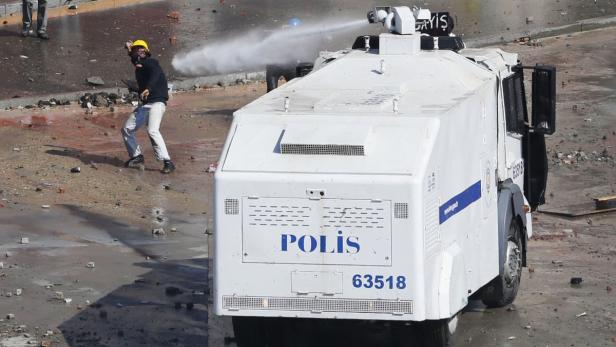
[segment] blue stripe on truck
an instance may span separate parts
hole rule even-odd
[[[439,224],[442,224],[450,218],[463,210],[481,197],[481,180],[472,185],[462,192],[455,196],[439,207]]]

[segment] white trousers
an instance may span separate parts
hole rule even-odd
[[[141,154],[141,149],[136,140],[135,134],[137,130],[145,124],[147,125],[148,133],[157,160],[171,160],[163,138],[159,130],[160,126],[166,107],[165,103],[159,102],[149,104],[143,105],[135,109],[126,121],[121,131],[126,148],[131,159],[132,158]]]

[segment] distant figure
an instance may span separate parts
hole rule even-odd
[[[33,17],[32,13],[33,7],[33,0],[22,0],[22,21],[23,25],[22,36],[27,37],[33,35]],[[37,19],[37,36],[42,39],[46,40],[50,39],[47,33],[47,0],[38,0]]]
[[[142,125],[147,125],[148,133],[157,160],[162,160],[164,164],[161,173],[168,174],[174,171],[175,167],[169,155],[163,138],[159,130],[162,119],[165,112],[168,99],[168,86],[166,77],[157,60],[152,58],[147,43],[143,40],[137,40],[133,42],[127,42],[126,47],[132,63],[135,67],[135,73],[138,86],[138,92],[143,103],[136,108],[126,121],[121,131],[130,158],[124,166],[132,168],[144,168],[144,159],[140,146],[136,143],[135,133]]]

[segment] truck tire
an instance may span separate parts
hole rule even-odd
[[[262,319],[254,317],[232,317],[233,330],[238,347],[267,347],[265,338]]]
[[[489,307],[503,307],[510,304],[515,300],[521,281],[523,252],[522,239],[522,229],[517,221],[513,220],[510,225],[507,243],[504,270],[502,274],[495,278],[482,289],[482,302]]]

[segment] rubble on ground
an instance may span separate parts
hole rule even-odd
[[[548,150],[548,156],[552,164],[559,166],[566,165],[578,165],[583,162],[590,162],[607,163],[612,165],[616,164],[615,157],[605,148],[600,151],[593,151],[588,153],[580,149],[568,152],[564,152],[552,150]]]

